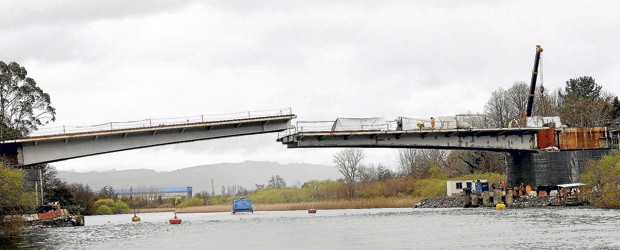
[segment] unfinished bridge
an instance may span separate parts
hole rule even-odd
[[[587,160],[596,160],[609,153],[610,149],[618,147],[619,134],[617,130],[610,131],[605,127],[581,128],[570,128],[562,125],[558,117],[555,121],[551,118],[533,117],[528,119],[528,126],[512,128],[475,128],[466,122],[457,121],[456,117],[441,117],[432,120],[400,117],[392,122],[380,117],[370,118],[339,118],[334,121],[301,121],[294,127],[282,132],[277,140],[290,148],[398,148],[476,150],[506,152],[506,173],[510,184],[525,183],[536,185],[555,185],[565,183],[576,182],[585,165]]]
[[[268,133],[283,131],[291,126],[291,120],[296,118],[289,107],[285,109],[266,110],[214,115],[203,115],[187,117],[158,119],[148,119],[125,122],[112,122],[90,126],[66,126],[42,129],[35,134],[24,138],[0,141],[0,153],[15,165],[28,166],[121,151],[172,144],[239,136]]]

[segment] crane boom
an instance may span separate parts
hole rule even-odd
[[[526,117],[531,117],[532,109],[533,107],[534,97],[538,72],[538,68],[540,59],[541,51],[542,53],[543,49],[540,45],[536,45],[536,52],[534,66],[532,73],[531,83],[529,95],[527,105],[526,113]]]

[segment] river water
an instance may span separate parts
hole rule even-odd
[[[27,237],[13,242],[11,246],[3,247],[61,249],[430,249],[452,249],[456,248],[485,249],[559,249],[607,248],[620,250],[620,211],[582,208],[552,208],[518,209],[499,211],[487,208],[467,209],[407,209],[396,209],[319,210],[316,214],[309,214],[305,211],[279,211],[232,214],[220,213],[178,214],[184,223],[180,225],[169,225],[167,220],[174,215],[170,213],[139,214],[141,222],[131,223],[131,215],[87,216],[85,227],[35,229]]]

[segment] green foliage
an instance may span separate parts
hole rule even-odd
[[[10,214],[17,214],[33,210],[36,202],[34,193],[28,192],[25,186],[25,172],[22,170],[10,168],[0,164],[0,222],[2,222],[2,216]]]
[[[393,192],[391,192],[390,188],[383,182],[376,181],[371,183],[363,185],[358,188],[357,193],[359,198],[370,198],[385,197],[392,196]]]
[[[231,204],[234,198],[235,197],[216,195],[218,196],[212,196],[208,198],[207,203],[209,205],[216,205]]]
[[[51,105],[51,100],[49,95],[36,85],[35,80],[27,76],[27,72],[25,68],[14,62],[7,64],[0,60],[0,123],[2,126],[0,135],[5,139],[9,139],[4,132],[11,131],[19,133],[15,136],[20,136],[27,135],[40,126],[55,120],[55,110]]]
[[[611,154],[604,157],[599,161],[589,162],[585,171],[580,177],[581,181],[591,186],[597,193],[597,197],[594,198],[593,203],[595,206],[607,208],[620,208],[620,150],[613,150]]]
[[[96,210],[97,214],[115,214],[125,213],[130,211],[129,207],[126,203],[119,200],[116,201],[112,199],[100,199],[95,202]],[[109,209],[109,213],[108,213],[108,209]]]
[[[264,204],[284,203],[307,202],[312,201],[313,196],[316,192],[316,190],[311,188],[298,188],[294,187],[285,189],[281,188],[265,188],[258,191],[254,194],[249,196],[254,202]]]
[[[433,179],[445,179],[446,177],[446,175],[439,166],[435,165],[432,165],[428,170],[430,178]]]
[[[195,197],[184,200],[180,203],[177,207],[181,208],[197,206],[203,206],[205,203],[204,199]]]
[[[106,205],[101,205],[97,207],[96,212],[99,215],[107,215],[112,214],[112,209]]]
[[[416,180],[414,183],[412,192],[413,196],[418,197],[432,197],[441,196],[446,194],[446,179],[434,179],[428,178],[430,179],[424,179]]]

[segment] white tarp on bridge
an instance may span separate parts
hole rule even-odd
[[[370,118],[337,118],[332,127],[332,131],[345,131],[366,130],[383,130],[387,129],[385,117],[372,117]]]
[[[449,116],[441,116],[436,118],[435,119],[435,123],[434,130],[459,129],[471,129],[472,127],[468,122],[457,121],[455,117]],[[430,117],[426,119],[422,118],[416,118],[398,117],[398,128],[401,130],[420,130],[418,124],[423,124],[423,130],[429,130],[433,129]]]

